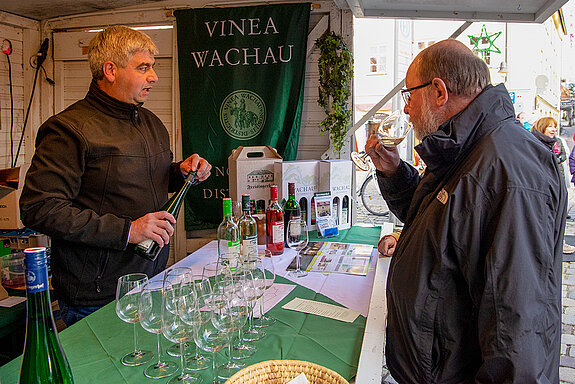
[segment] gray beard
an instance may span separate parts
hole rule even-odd
[[[421,110],[421,121],[417,124],[413,123],[414,132],[417,139],[421,141],[427,136],[433,132],[437,131],[438,127],[442,124],[443,120],[440,116],[434,115],[431,109],[426,95],[425,94],[423,104]]]

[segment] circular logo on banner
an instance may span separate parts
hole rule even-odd
[[[248,90],[238,90],[229,94],[224,100],[220,108],[220,121],[227,134],[233,138],[240,140],[248,140],[257,136],[263,129],[266,119],[266,107],[263,99],[253,92]]]

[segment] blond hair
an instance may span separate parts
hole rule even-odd
[[[150,37],[143,33],[124,26],[111,26],[100,32],[93,38],[88,47],[88,59],[93,78],[101,81],[104,77],[103,66],[106,61],[111,61],[121,68],[125,68],[135,53],[141,51],[147,52],[155,56],[159,51]]]
[[[531,130],[532,131],[536,130],[543,134],[545,134],[545,132],[548,126],[552,124],[557,128],[558,127],[557,122],[553,117],[544,117],[537,120]]]

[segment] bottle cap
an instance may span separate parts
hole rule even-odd
[[[272,200],[273,200],[277,201],[278,197],[278,189],[277,185],[272,185],[270,188],[271,201]]]
[[[250,200],[250,195],[248,194],[243,194],[242,197],[242,210],[245,211],[251,211]]]
[[[295,196],[295,183],[288,183],[288,192],[289,196]]]
[[[223,216],[226,217],[231,217],[232,215],[232,202],[231,198],[224,198],[223,201]]]

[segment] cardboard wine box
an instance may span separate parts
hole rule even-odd
[[[250,199],[254,200],[257,206],[263,206],[264,212],[268,205],[270,197],[270,186],[275,183],[274,172],[274,164],[282,162],[282,159],[275,149],[269,146],[254,146],[246,147],[240,146],[232,151],[232,154],[228,157],[229,179],[229,195],[232,200],[241,202],[242,194],[250,193]]]
[[[26,164],[18,167],[2,169],[0,171],[0,229],[19,229],[24,227],[20,220],[19,199],[23,188],[25,177],[29,164]]]
[[[351,213],[352,179],[353,163],[349,160],[322,160],[319,164],[319,189],[321,192],[330,191],[334,210],[333,214],[337,216],[338,229],[349,229],[351,225]]]

